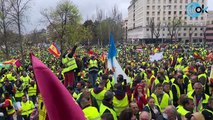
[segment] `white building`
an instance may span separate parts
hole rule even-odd
[[[150,20],[154,19],[155,26],[156,25],[160,22],[160,29],[159,33],[160,33],[159,39],[171,39],[171,37],[168,31],[168,27],[165,26],[174,19],[176,20],[180,19],[184,25],[183,25],[177,29],[176,34],[175,34],[177,39],[182,40],[189,40],[189,33],[192,33],[192,39],[194,39],[194,41],[202,41],[203,37],[203,32],[202,27],[206,25],[207,15],[208,14],[204,13],[200,16],[196,18],[192,18],[187,15],[186,8],[187,5],[192,2],[197,2],[197,0],[132,0],[129,7],[128,8],[128,39],[131,40],[137,40],[150,39],[151,37],[150,27],[148,27]],[[207,0],[199,0],[199,2],[202,6],[202,3],[206,8],[207,4]],[[194,26],[190,28],[189,26]]]

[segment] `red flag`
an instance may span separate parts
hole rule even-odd
[[[33,69],[39,90],[41,94],[44,101],[44,103],[46,107],[49,119],[52,120],[84,120],[86,119],[81,109],[72,97],[68,91],[64,86],[58,79],[52,71],[37,58],[33,55],[31,53],[31,58]]]
[[[55,57],[59,58],[61,54],[58,48],[53,41],[51,45],[48,49],[48,51],[54,55]]]
[[[208,60],[213,60],[213,53],[211,53],[205,58]]]
[[[13,63],[18,67],[20,67],[22,65],[20,60],[19,59],[15,61],[17,62]]]

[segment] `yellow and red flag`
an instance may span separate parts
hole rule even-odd
[[[12,65],[15,64],[16,60],[14,59],[9,60],[2,63],[4,64],[8,64]]]
[[[48,51],[56,57],[59,58],[61,54],[60,51],[54,42],[53,41],[51,45],[48,49]]]

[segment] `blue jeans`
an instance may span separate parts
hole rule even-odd
[[[93,88],[95,86],[96,80],[98,76],[98,72],[94,71],[90,71],[92,72],[89,72],[89,80],[92,84]]]

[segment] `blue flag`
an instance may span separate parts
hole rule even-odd
[[[110,33],[110,39],[109,48],[108,55],[108,59],[113,59],[113,57],[116,57],[117,53],[116,47],[114,41],[113,35],[114,34]]]

